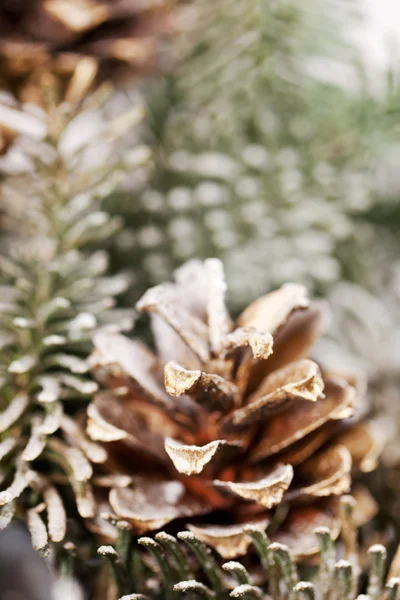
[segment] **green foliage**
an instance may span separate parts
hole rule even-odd
[[[340,543],[334,543],[329,529],[324,528],[315,531],[320,546],[319,565],[307,570],[294,564],[289,548],[281,544],[270,543],[266,535],[254,530],[248,531],[262,567],[262,573],[255,560],[249,567],[250,572],[239,562],[231,561],[222,565],[222,571],[210,550],[191,533],[187,531],[180,532],[177,537],[188,549],[182,548],[174,537],[163,533],[157,534],[156,540],[147,537],[139,539],[139,543],[150,553],[152,560],[142,559],[150,572],[145,582],[139,585],[131,568],[130,555],[123,557],[111,546],[101,547],[98,552],[110,562],[120,598],[151,598],[170,599],[179,597],[192,599],[200,598],[224,600],[230,598],[288,600],[307,600],[317,598],[323,599],[354,600],[365,588],[368,598],[374,600],[379,598],[392,599],[398,598],[400,579],[395,576],[397,569],[397,557],[393,562],[388,576],[387,552],[381,544],[375,544],[369,550],[369,563],[367,574],[362,572],[359,566],[361,554],[337,559],[337,553],[344,555]],[[189,570],[189,565],[195,576],[190,573],[182,580],[182,566]],[[180,558],[178,563],[175,556],[178,549]],[[311,580],[303,581],[304,576]],[[257,579],[258,585],[252,584]]]
[[[7,245],[8,255],[1,257],[0,378],[1,389],[0,420],[1,527],[5,527],[14,515],[23,516],[30,529],[35,547],[46,552],[49,542],[61,542],[67,526],[64,504],[73,489],[80,515],[86,518],[94,513],[94,501],[89,481],[92,474],[91,464],[106,460],[106,452],[87,438],[77,419],[73,420],[98,388],[90,376],[87,360],[94,330],[104,327],[119,331],[132,328],[132,314],[115,307],[116,297],[127,289],[129,281],[125,275],[108,275],[108,257],[106,251],[91,249],[103,245],[121,226],[120,218],[111,216],[102,209],[102,200],[122,178],[127,166],[115,151],[115,142],[124,128],[120,118],[103,124],[105,105],[92,100],[77,114],[66,114],[62,106],[50,117],[38,116],[43,133],[39,139],[20,138],[16,151],[24,157],[23,169],[8,175],[2,188],[11,205],[19,203],[25,216],[23,236],[16,233]],[[136,106],[125,118],[125,125],[134,124],[140,114]]]

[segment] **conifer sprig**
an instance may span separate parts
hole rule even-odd
[[[155,538],[141,538],[138,543],[148,550],[152,558],[149,563],[144,556],[146,569],[151,568],[152,572],[142,584],[135,580],[130,556],[123,557],[112,547],[101,547],[98,552],[112,562],[112,571],[115,575],[120,598],[158,598],[163,599],[180,597],[193,599],[198,598],[215,599],[244,598],[248,600],[273,598],[272,600],[344,599],[353,600],[360,598],[393,600],[399,597],[400,581],[396,557],[390,567],[385,547],[379,543],[371,546],[368,552],[368,565],[362,557],[362,552],[358,547],[351,549],[334,539],[328,528],[319,528],[315,533],[320,547],[318,560],[311,569],[305,569],[295,564],[287,546],[270,542],[267,536],[249,529],[248,534],[252,540],[262,571],[256,561],[247,570],[240,562],[232,561],[223,564],[221,570],[210,549],[188,531],[178,532],[178,541],[172,536],[159,533]],[[195,574],[183,579],[175,559],[178,548],[186,568],[190,567]],[[349,498],[345,498],[343,503],[348,502]]]
[[[50,542],[59,542],[65,539],[68,490],[73,489],[79,514],[85,518],[94,514],[95,506],[90,484],[93,471],[91,464],[105,462],[107,455],[103,448],[88,440],[76,416],[99,387],[88,374],[87,359],[94,331],[103,328],[119,331],[132,328],[132,314],[115,307],[117,296],[126,290],[129,281],[126,275],[108,275],[108,257],[106,251],[93,249],[106,241],[121,225],[121,220],[108,214],[102,207],[103,198],[121,179],[124,174],[148,156],[143,148],[123,159],[115,152],[115,141],[129,126],[133,126],[143,112],[136,107],[111,123],[104,120],[104,104],[91,100],[84,111],[81,106],[77,115],[61,105],[43,119],[43,134],[40,139],[19,138],[19,151],[24,160],[24,171],[6,177],[3,193],[18,203],[22,194],[30,193],[21,200],[33,217],[23,236],[15,236],[8,245],[8,254],[0,258],[1,278],[0,364],[1,386],[0,427],[1,507],[0,524],[4,528],[14,516],[24,515],[37,549],[46,551]],[[89,127],[90,135],[84,136]]]

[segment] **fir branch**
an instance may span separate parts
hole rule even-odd
[[[2,396],[0,410],[2,486],[0,496],[4,527],[8,522],[9,507],[17,516],[26,517],[34,539],[44,539],[48,529],[50,542],[60,542],[65,534],[65,489],[72,488],[76,497],[78,511],[83,518],[93,516],[95,509],[90,480],[93,472],[91,464],[104,462],[107,458],[105,450],[87,438],[77,421],[69,418],[79,413],[99,387],[88,373],[87,359],[94,331],[105,328],[115,331],[131,329],[133,321],[131,312],[116,308],[116,297],[127,289],[130,280],[124,275],[108,275],[108,254],[98,249],[121,227],[121,219],[103,211],[103,199],[131,168],[146,159],[146,153],[123,160],[115,150],[121,134],[140,120],[142,113],[135,107],[114,121],[103,123],[99,120],[105,109],[104,103],[96,104],[92,97],[85,106],[74,112],[59,106],[54,114],[43,116],[45,134],[40,141],[22,137],[18,140],[27,165],[23,173],[11,174],[4,181],[3,192],[17,203],[27,193],[33,213],[25,230],[25,239],[15,236],[8,245],[8,255],[0,258],[2,302],[2,316],[0,320],[0,373]],[[37,513],[37,504],[47,511],[46,523]],[[85,137],[83,127],[91,129],[97,122],[97,130]]]
[[[252,531],[248,533],[258,545],[263,572],[260,576],[256,563],[252,563],[258,581],[265,581],[261,586],[252,584],[253,578],[239,562],[233,561],[222,565],[226,574],[234,573],[237,579],[237,584],[229,577],[218,575],[218,581],[213,581],[212,573],[216,574],[219,569],[210,550],[191,533],[189,543],[197,558],[196,578],[175,583],[173,589],[175,593],[192,598],[243,598],[247,600],[264,599],[280,600],[284,599],[309,600],[328,598],[355,600],[362,591],[368,574],[367,597],[394,600],[399,597],[399,579],[387,573],[385,548],[380,545],[373,545],[369,551],[370,563],[362,573],[358,568],[361,559],[357,549],[354,566],[350,561],[342,559],[332,566],[331,562],[342,552],[341,542],[331,543],[332,535],[330,530],[316,530],[316,534],[320,541],[320,550],[318,566],[307,571],[309,580],[301,580],[304,571],[292,561],[289,549],[280,544],[270,544],[267,551],[271,556],[266,562],[262,559],[265,553],[263,541],[254,538]],[[162,575],[163,586],[157,591],[154,578],[143,583],[144,588],[139,591],[147,597],[158,598],[169,598],[165,590],[169,589],[174,576],[166,560],[160,555],[151,538],[143,538],[139,542],[154,554],[158,569]],[[279,570],[274,571],[272,580],[270,566],[271,560],[275,560]],[[203,584],[205,575],[213,585],[214,590]],[[122,558],[114,551],[115,556],[114,563]],[[187,543],[186,537],[177,535]],[[159,532],[158,538],[165,535]]]

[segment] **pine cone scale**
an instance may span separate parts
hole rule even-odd
[[[326,381],[324,397],[320,398],[315,404],[300,400],[284,412],[270,419],[266,425],[259,445],[255,447],[252,457],[253,461],[264,459],[289,447],[303,438],[310,433],[318,429],[329,421],[351,417],[354,413],[354,390],[340,381]]]
[[[124,78],[157,70],[161,63],[167,64],[165,41],[171,38],[178,30],[178,7],[168,0],[158,2],[129,0],[115,2],[111,0],[34,0],[20,3],[14,7],[12,3],[4,3],[0,8],[1,28],[0,32],[2,75],[3,86],[9,91],[13,91],[19,101],[44,101],[43,83],[52,80],[55,87],[59,88],[60,100],[65,99],[69,83],[79,62],[83,59],[92,58],[97,64],[96,84],[105,80],[120,81]]]

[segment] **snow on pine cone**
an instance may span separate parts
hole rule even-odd
[[[107,536],[110,532],[109,519],[128,521],[137,535],[163,528],[177,518],[226,559],[246,554],[250,541],[244,530],[250,524],[264,530],[273,524],[270,540],[288,544],[298,561],[314,554],[319,549],[313,531],[317,526],[329,526],[335,535],[339,535],[338,498],[350,491],[353,472],[368,471],[374,468],[382,446],[367,423],[360,422],[363,400],[361,391],[338,373],[328,371],[308,357],[314,340],[320,335],[324,319],[320,308],[310,303],[305,288],[297,284],[288,284],[256,300],[233,323],[225,305],[225,284],[222,263],[216,259],[189,262],[177,271],[175,284],[160,285],[147,291],[137,305],[139,312],[150,313],[157,355],[139,341],[103,331],[96,335],[91,364],[99,381],[108,389],[96,396],[88,408],[88,432],[94,441],[107,442],[114,477],[102,476],[110,491],[99,495],[99,515],[89,526]],[[365,490],[354,491],[359,497],[358,524],[374,515],[374,503]],[[127,477],[115,477],[115,469]],[[287,510],[275,510],[283,505]]]

